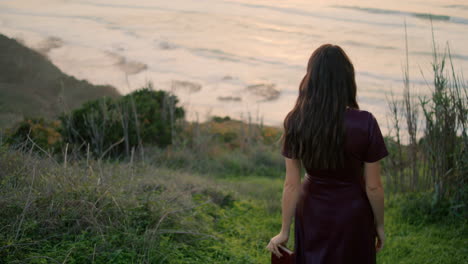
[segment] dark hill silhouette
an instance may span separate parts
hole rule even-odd
[[[119,92],[113,87],[109,85],[94,85],[84,80],[79,80],[72,76],[67,75],[50,62],[48,58],[40,53],[25,46],[16,40],[0,34],[0,128],[8,127],[25,116],[30,117],[44,117],[53,118],[59,115],[60,113],[77,107],[86,101],[104,96],[115,97],[120,96]]]

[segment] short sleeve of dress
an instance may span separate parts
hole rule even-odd
[[[370,163],[375,162],[387,156],[388,153],[383,137],[377,121],[374,116],[370,114],[368,122],[368,145],[367,149],[364,154],[363,159],[366,162]]]

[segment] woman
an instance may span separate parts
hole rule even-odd
[[[282,151],[286,165],[286,174],[282,202],[282,225],[281,232],[270,240],[267,249],[279,256],[278,244],[285,245],[289,238],[292,216],[295,215],[295,245],[296,263],[316,264],[331,263],[358,263],[363,264],[376,262],[376,252],[382,249],[385,241],[384,228],[384,195],[380,177],[380,167],[379,160],[388,155],[377,121],[370,112],[360,110],[356,100],[356,85],[353,65],[343,50],[339,46],[326,44],[316,49],[308,61],[307,72],[300,85],[298,98],[294,107],[285,118]],[[301,165],[306,170],[304,180],[301,184]]]

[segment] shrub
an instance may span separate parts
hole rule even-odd
[[[7,131],[6,143],[14,147],[29,149],[32,147],[39,147],[48,152],[54,152],[58,150],[62,141],[62,137],[59,132],[60,126],[60,121],[51,121],[41,118],[26,118]]]
[[[402,100],[390,99],[389,104],[392,115],[393,128],[395,132],[393,136],[393,144],[389,146],[389,150],[392,154],[389,160],[384,162],[384,170],[387,177],[386,182],[388,189],[392,192],[429,192],[434,201],[428,204],[418,203],[424,199],[411,201],[414,207],[433,215],[445,214],[448,209],[451,215],[466,215],[467,196],[465,187],[468,180],[468,135],[467,131],[468,99],[468,87],[462,76],[458,75],[453,63],[449,47],[442,53],[438,50],[433,35],[433,59],[432,64],[433,82],[429,87],[431,92],[429,96],[418,96],[410,91],[409,69],[407,61],[404,70],[404,91]],[[403,145],[401,141],[405,137],[408,141],[409,145]],[[417,137],[417,131],[423,132],[421,137]],[[402,130],[403,121],[406,121],[406,128]],[[408,49],[406,55],[408,60]]]
[[[115,157],[124,155],[128,156],[133,148],[141,148],[143,143],[156,145],[163,148],[172,143],[175,132],[179,130],[177,121],[184,118],[184,110],[177,106],[178,101],[177,97],[164,91],[153,91],[151,83],[146,87],[131,93],[118,99],[104,98],[87,102],[82,107],[60,117],[63,124],[62,134],[65,141],[79,145],[84,143],[89,144],[91,153],[98,157],[108,154]]]

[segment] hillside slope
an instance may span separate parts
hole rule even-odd
[[[65,74],[48,60],[45,56],[23,45],[16,40],[0,34],[0,128],[6,127],[21,119],[24,116],[31,116],[53,117],[66,110],[74,108],[80,105],[85,101],[103,96],[117,97],[119,94],[115,88],[109,85],[93,85],[86,81],[77,79],[71,76]]]

